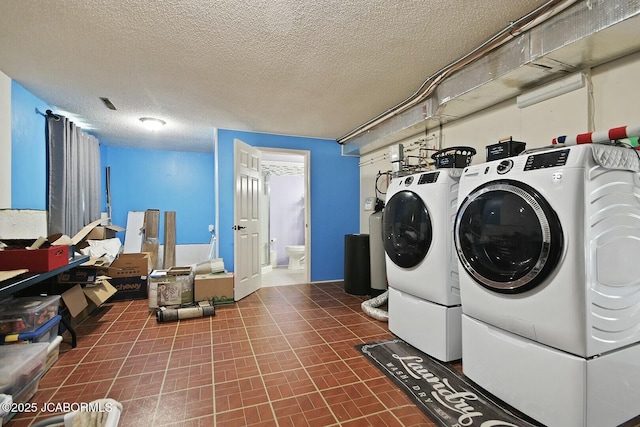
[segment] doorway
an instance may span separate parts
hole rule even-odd
[[[260,148],[261,154],[262,187],[260,194],[261,229],[261,249],[260,253],[262,272],[262,287],[307,283],[310,283],[310,217],[309,194],[309,152],[304,150],[295,150]]]

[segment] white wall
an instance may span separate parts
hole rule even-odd
[[[486,158],[485,147],[505,137],[512,136],[514,140],[527,142],[527,149],[550,145],[553,138],[557,136],[607,130],[614,127],[640,124],[636,99],[640,89],[640,52],[591,69],[587,84],[584,88],[557,97],[522,109],[517,107],[515,98],[502,103],[467,117],[444,125],[442,129],[442,148],[461,145],[475,147],[478,153],[471,162],[475,164],[484,162]],[[385,171],[392,169],[388,157],[388,146],[379,150],[362,156],[360,166],[361,205],[360,226],[360,233],[368,233],[369,228],[368,219],[371,213],[363,210],[366,197],[373,197],[375,177],[379,170]],[[400,142],[406,145],[423,137],[424,132]]]
[[[11,208],[11,79],[0,71],[0,209]]]
[[[640,121],[638,98],[640,91],[640,52],[595,68],[592,73],[594,101],[594,121],[595,129],[600,131],[624,125],[638,125]]]

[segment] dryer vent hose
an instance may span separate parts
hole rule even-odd
[[[373,298],[366,301],[362,302],[361,307],[364,313],[373,318],[380,321],[388,322],[388,313],[378,307],[386,303],[388,299],[388,290],[383,293]]]

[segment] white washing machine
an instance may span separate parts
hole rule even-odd
[[[453,244],[452,234],[456,211],[459,180],[462,169],[452,168],[421,173],[395,178],[391,182],[387,191],[383,223],[383,237],[389,293],[388,305],[389,327],[394,334],[425,353],[442,361],[461,359],[461,314],[457,256]]]
[[[548,426],[616,426],[640,413],[640,277],[634,264],[635,254],[640,253],[640,163],[636,152],[627,148],[592,144],[539,150],[520,156],[467,167],[461,178],[454,237],[460,264],[460,288],[463,312],[462,325],[463,372],[480,386],[526,414]]]
[[[640,276],[636,265],[640,247],[640,188],[638,155],[634,150],[606,145],[588,144],[534,152],[530,154],[468,167],[461,177],[459,198],[460,204],[456,219],[454,237],[460,264],[460,284],[463,312],[471,317],[546,345],[583,357],[590,357],[640,341]]]

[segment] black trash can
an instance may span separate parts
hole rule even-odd
[[[370,257],[369,234],[351,234],[345,236],[344,285],[345,292],[354,295],[371,295],[370,267]]]

